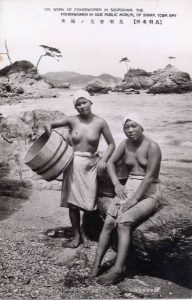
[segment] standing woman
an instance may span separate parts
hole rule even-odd
[[[124,265],[125,265],[130,244],[131,234],[132,227],[150,217],[156,210],[160,196],[159,187],[159,175],[161,160],[161,151],[158,144],[144,135],[141,119],[138,115],[129,113],[131,115],[126,116],[123,122],[123,130],[127,138],[120,144],[107,163],[107,169],[115,189],[116,195],[117,195],[108,210],[103,229],[100,236],[94,263],[91,273],[92,277],[99,276],[100,270],[101,262],[110,244],[110,238],[114,227],[117,227],[118,241],[118,247],[115,265],[106,273],[98,277],[98,281],[103,284],[111,284],[116,282],[122,277]],[[119,160],[124,157],[126,166],[129,173],[129,177],[125,186],[121,185],[116,173],[115,166]]]
[[[92,100],[88,92],[81,90],[75,94],[74,101],[74,105],[78,113],[77,115],[64,117],[64,119],[60,121],[45,125],[45,130],[49,135],[52,129],[64,126],[69,126],[71,143],[74,150],[74,158],[72,162],[65,172],[66,172],[62,185],[61,206],[69,208],[69,215],[73,230],[74,230],[74,238],[63,246],[74,248],[78,247],[82,241],[84,242],[86,247],[87,240],[84,233],[80,231],[80,211],[86,212],[89,211],[93,211],[97,208],[96,201],[96,193],[97,185],[96,181],[97,173],[101,173],[106,167],[106,163],[113,152],[115,148],[115,143],[106,121],[98,116],[92,113],[91,106],[92,108]],[[106,151],[102,157],[99,157],[97,151],[101,135],[103,135],[108,145]]]

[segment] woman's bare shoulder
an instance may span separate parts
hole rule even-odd
[[[127,145],[128,147],[129,141],[128,139],[124,139],[118,146],[118,147],[123,148],[124,146],[124,149]]]
[[[70,126],[78,122],[78,116],[76,115],[72,116],[65,116],[61,121],[62,124],[63,122],[63,125],[67,125]]]
[[[160,151],[161,153],[160,147],[158,143],[152,139],[147,137],[145,137],[145,139],[148,144],[149,149],[153,151],[158,151],[159,152]]]
[[[77,115],[73,115],[71,116],[66,116],[66,118],[67,118],[69,122],[77,122],[79,120],[79,116]]]
[[[94,120],[99,123],[99,124],[103,126],[107,125],[107,121],[103,118],[97,115],[94,115]]]

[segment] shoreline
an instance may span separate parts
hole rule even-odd
[[[97,298],[111,299],[124,298],[191,298],[191,290],[168,280],[164,278],[158,278],[154,275],[144,274],[136,274],[131,278],[126,277],[123,282],[115,286],[105,287],[99,285],[95,282],[90,282],[88,274],[94,258],[96,247],[96,241],[90,249],[85,250],[82,246],[76,250],[61,247],[62,242],[71,236],[71,229],[67,209],[59,208],[60,191],[48,188],[46,181],[41,183],[33,177],[34,185],[26,198],[17,197],[14,188],[10,196],[2,196],[4,209],[9,209],[6,205],[10,205],[10,213],[5,219],[0,221],[1,225],[0,235],[2,256],[1,263],[1,278],[0,297],[12,300],[13,294],[16,299],[36,298],[41,299],[51,299],[56,298],[60,299]],[[151,96],[145,94],[137,95],[123,95],[119,94],[98,95],[93,97],[94,109],[97,113],[107,119],[115,138],[117,145],[124,137],[121,128],[121,118],[125,112],[125,106],[131,110],[141,108],[141,99],[143,115],[145,119],[147,136],[154,138],[161,144],[163,159],[160,177],[171,197],[177,196],[178,201],[182,200],[192,207],[191,200],[191,177],[192,173],[191,162],[191,151],[192,123],[184,121],[190,120],[191,108],[190,94],[181,95]],[[49,99],[51,98],[26,101],[15,105],[9,105],[2,107],[2,113],[8,116],[35,109],[60,110],[67,114],[74,114],[75,110],[72,104],[71,90],[66,93],[61,93],[59,98]],[[49,230],[60,229],[62,233],[57,239],[45,234]],[[113,259],[115,253],[111,250],[105,261]],[[101,142],[100,148],[105,147]]]

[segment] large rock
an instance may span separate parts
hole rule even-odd
[[[0,76],[9,76],[11,74],[19,72],[24,72],[30,74],[31,74],[32,70],[37,76],[37,70],[36,72],[34,66],[31,62],[24,60],[22,61],[17,61],[15,62],[11,65],[7,66],[0,70]]]
[[[11,115],[5,118],[1,118],[0,127],[0,155],[1,153],[0,165],[2,166],[1,171],[0,177],[5,177],[10,179],[14,178],[22,181],[29,180],[36,185],[36,188],[50,188],[55,186],[55,189],[60,189],[60,183],[54,181],[49,183],[43,179],[24,164],[24,157],[27,151],[32,144],[44,131],[44,125],[49,122],[56,120],[62,119],[64,115],[62,112],[58,111],[32,110],[34,111],[29,111]],[[67,140],[69,136],[69,129],[65,127],[61,129],[55,129],[64,136]]]
[[[191,79],[189,74],[181,71],[174,67],[170,65],[169,64],[166,68],[153,73],[152,78],[154,79],[155,83],[151,86],[147,92],[150,93],[154,94],[165,93],[181,93],[185,92],[192,91],[192,84]]]
[[[192,267],[192,205],[190,200],[187,196],[187,184],[183,184],[181,183],[176,186],[173,182],[167,182],[167,178],[163,177],[161,186],[162,192],[162,197],[158,211],[148,219],[136,227],[133,232],[131,255],[131,260],[140,261],[143,267],[151,265],[158,268],[158,270],[170,272],[179,272],[182,267],[183,277]],[[92,217],[85,220],[85,227],[88,231],[95,228],[102,228],[100,215],[104,220],[107,211],[115,195],[113,186],[109,179],[106,176],[99,179],[98,204],[98,208],[99,214],[96,219]],[[114,232],[113,242],[113,246],[117,247],[117,237]],[[122,184],[126,183],[126,179],[121,180]],[[90,238],[94,239],[94,235],[90,234]],[[184,189],[186,191],[186,195],[182,194]],[[99,235],[96,232],[96,237]]]
[[[129,69],[129,71],[125,74],[122,86],[122,89],[125,90],[130,88],[137,89],[146,89],[150,87],[150,86],[154,84],[154,80],[151,77],[151,73],[145,71],[141,69]]]
[[[22,60],[24,61],[16,61],[11,65],[4,68],[0,70],[0,93],[1,97],[19,97],[21,100],[21,96],[26,97],[46,96],[49,97],[53,95],[50,92],[50,84],[44,81],[44,80],[38,73],[33,64],[28,61]]]
[[[164,69],[151,72],[147,72],[141,69],[129,69],[125,75],[121,85],[116,86],[116,91],[125,91],[132,88],[135,89],[142,89],[147,90],[147,93],[157,94],[162,93],[182,93],[192,91],[192,82],[189,74],[181,71],[171,65],[167,65]]]
[[[61,119],[65,116],[61,111],[48,111],[39,109],[39,110],[28,111],[17,114],[13,114],[1,119],[0,128],[0,134],[7,142],[12,143],[19,139],[22,142],[29,143],[33,142],[36,138],[42,134],[44,130],[44,126],[46,123]],[[68,134],[65,128],[64,131],[64,135]]]
[[[61,88],[65,88],[63,89],[70,88],[70,83],[63,83],[57,86],[55,87]]]
[[[99,79],[97,79],[92,81],[91,81],[87,84],[85,89],[90,93],[92,94],[97,93],[102,93],[100,94],[104,93],[104,94],[111,90],[113,88],[110,85]]]

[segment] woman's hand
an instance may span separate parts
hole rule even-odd
[[[128,199],[125,204],[122,205],[122,210],[121,208],[122,212],[125,212],[126,211],[137,203],[137,200],[133,197],[132,197]]]
[[[120,199],[125,200],[126,200],[128,195],[127,196],[127,191],[125,187],[121,184],[118,182],[119,183],[115,184],[115,190],[116,194]]]
[[[47,124],[49,125],[46,124],[44,127],[44,129],[47,135],[50,136],[51,134],[52,129],[51,125]]]
[[[98,162],[97,165],[97,170],[99,175],[103,174],[102,173],[106,168],[106,164],[105,160],[101,158]]]

